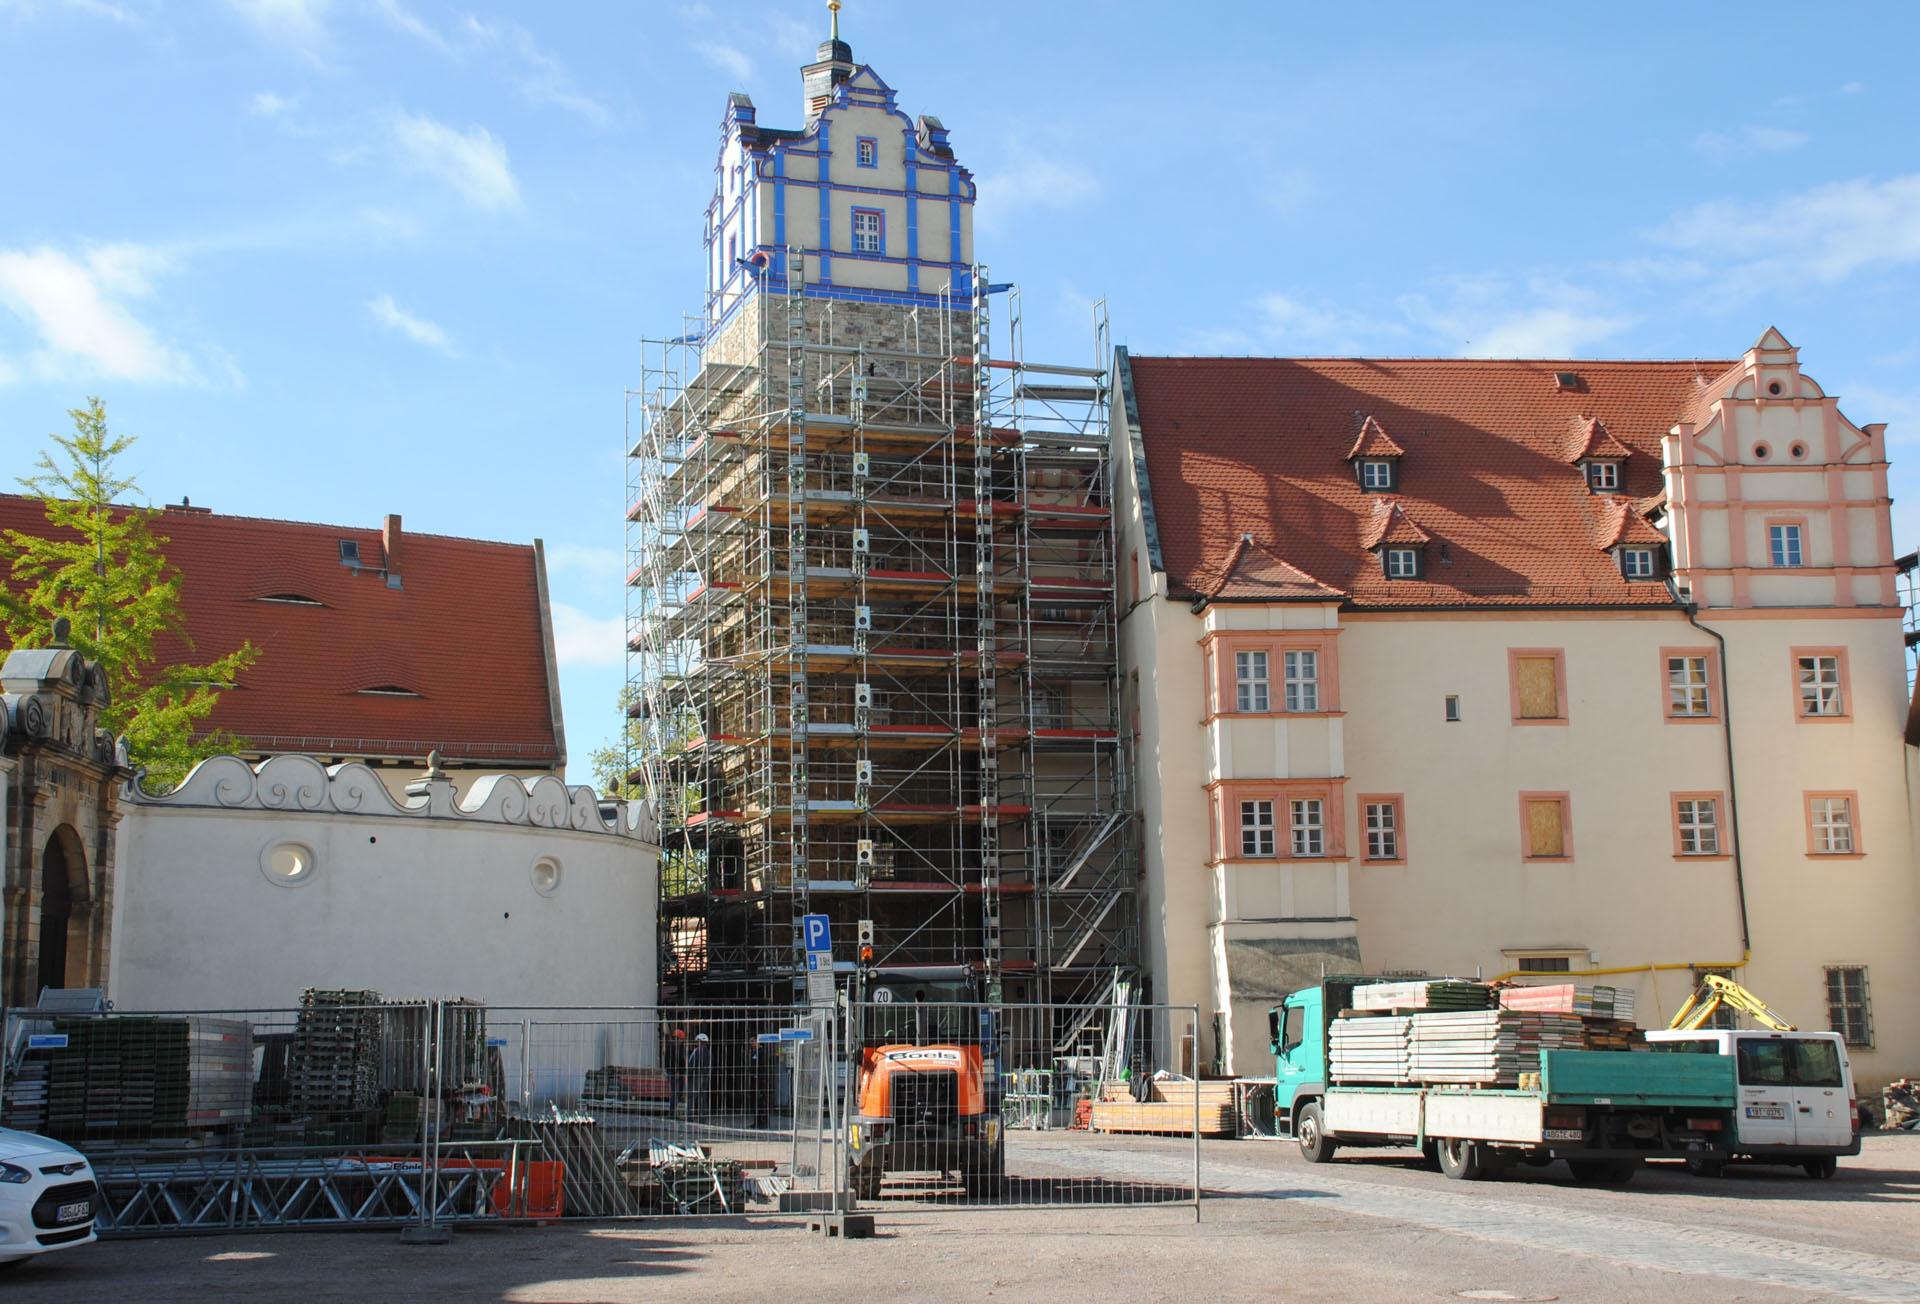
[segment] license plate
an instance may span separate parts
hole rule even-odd
[[[1583,1139],[1584,1134],[1581,1129],[1553,1128],[1546,1128],[1544,1134],[1544,1139],[1548,1141],[1578,1141]]]
[[[63,1224],[86,1220],[91,1217],[91,1200],[85,1200],[59,1205],[56,1211],[56,1222]]]
[[[1787,1117],[1785,1107],[1781,1105],[1760,1105],[1745,1107],[1745,1116],[1749,1118],[1768,1120],[1783,1120]]]

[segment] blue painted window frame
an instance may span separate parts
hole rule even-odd
[[[871,137],[856,137],[856,165],[865,168],[878,168],[878,139]]]
[[[886,251],[886,215],[883,209],[854,207],[851,211],[851,246],[854,253],[885,257]],[[875,219],[877,230],[874,237],[876,242],[873,247],[862,247],[860,221],[863,216],[870,216]]]

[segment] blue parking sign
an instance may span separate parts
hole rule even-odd
[[[831,947],[828,917],[823,914],[810,914],[803,917],[803,928],[804,948],[808,953],[821,952],[830,952]]]

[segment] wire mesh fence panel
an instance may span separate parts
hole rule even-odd
[[[664,1009],[490,1010],[490,1028],[505,1068],[507,1137],[530,1143],[529,1159],[554,1191],[547,1216],[594,1218],[652,1215],[765,1213],[832,1202],[836,1131],[832,1125],[834,1019],[802,1008],[678,1007]]]
[[[1225,1111],[1212,1101],[1221,1088],[1194,1079],[1197,1014],[1193,1008],[1115,1004],[1091,1012],[1080,1006],[942,1004],[896,999],[857,1003],[849,1009],[846,1183],[861,1208],[904,1207],[927,1202],[968,1207],[1198,1203],[1200,1137],[1232,1134],[1230,1090]]]

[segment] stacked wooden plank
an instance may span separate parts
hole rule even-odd
[[[1090,1129],[1096,1132],[1193,1134],[1195,1129],[1195,1107],[1190,1098],[1184,1104],[1161,1101],[1138,1102],[1098,1101],[1091,1106]],[[1204,1098],[1198,1109],[1200,1134],[1206,1136],[1232,1136],[1236,1134],[1236,1112],[1230,1100],[1223,1104],[1207,1104]]]
[[[1550,984],[1507,987],[1499,991],[1500,1008],[1576,1015],[1580,1017],[1633,1020],[1635,998],[1633,990],[1609,985],[1567,982]]]
[[[1628,1050],[1645,1043],[1645,1035],[1629,1020],[1593,1018],[1583,1019],[1585,1048],[1591,1050]]]
[[[1406,1016],[1371,1016],[1335,1019],[1329,1026],[1330,1074],[1336,1082],[1398,1083],[1406,1081],[1409,1073],[1409,1037],[1412,1020]]]
[[[1570,1015],[1506,1010],[1469,1011],[1413,1015],[1410,1031],[1408,1061],[1409,1079],[1419,1082],[1516,1086],[1522,1074],[1539,1073],[1541,1051],[1584,1047],[1582,1021]]]
[[[1485,984],[1461,980],[1423,980],[1391,983],[1374,983],[1354,988],[1351,1007],[1357,1011],[1474,1011],[1489,1009],[1493,1003],[1493,989]]]

